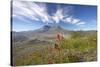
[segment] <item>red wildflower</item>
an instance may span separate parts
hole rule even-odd
[[[57,34],[57,38],[59,42],[60,40],[60,34]]]
[[[63,35],[59,34],[57,34],[57,40],[59,41],[63,39],[64,39]]]
[[[53,60],[51,59],[49,59],[48,62],[48,64],[53,64]]]

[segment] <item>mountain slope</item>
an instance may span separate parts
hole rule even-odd
[[[61,34],[67,37],[70,37],[72,33],[73,34],[75,32],[79,32],[77,31],[73,31],[64,29],[60,26],[56,25],[51,26],[49,25],[44,25],[44,26],[38,29],[29,31],[15,32],[13,32],[14,38],[15,39],[19,41],[27,40],[29,37],[30,41],[32,39],[45,40],[46,40],[50,39],[48,40],[53,39],[55,38],[57,34]],[[80,33],[84,35],[85,34],[90,32],[92,31],[79,31]],[[92,32],[94,32],[93,30]]]

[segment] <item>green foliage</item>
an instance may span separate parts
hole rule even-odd
[[[96,61],[97,59],[97,51],[96,53],[97,49],[96,51],[97,47],[97,37],[96,33],[86,34],[82,35],[81,32],[77,32],[73,33],[71,38],[67,39],[64,39],[58,42],[54,41],[53,42],[53,43],[46,45],[42,46],[44,45],[41,46],[41,44],[37,46],[37,45],[32,46],[30,47],[34,47],[35,51],[34,49],[33,53],[29,53],[21,55],[15,58],[16,59],[15,61],[15,65],[23,65],[38,64],[48,64],[49,61],[53,63],[63,63],[78,62],[92,61]],[[60,50],[56,50],[54,47],[54,43],[58,43],[59,45]],[[16,50],[21,52],[23,50],[21,49],[17,50],[19,49]]]

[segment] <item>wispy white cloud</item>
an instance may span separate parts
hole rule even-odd
[[[76,24],[76,23],[80,22],[80,19],[73,18],[73,19],[72,23]]]
[[[65,23],[72,23],[73,18],[71,17],[73,16],[70,16],[66,18],[63,20]]]
[[[75,24],[77,25],[84,25],[86,23],[84,22],[80,22],[80,23]]]
[[[50,16],[48,12],[47,13],[48,8],[47,10],[47,5],[44,3],[35,3],[31,1],[13,1],[13,17],[17,18],[17,19],[25,21],[24,20],[26,21],[26,18],[30,19],[34,21],[42,21],[44,23],[59,23],[60,21],[64,21],[62,22],[71,24],[80,25],[84,25],[85,23],[83,20],[82,22],[80,18],[76,18],[74,17],[70,14],[73,10],[73,6],[67,6],[63,8],[62,8],[58,6],[57,10],[56,11],[53,15],[54,16]]]
[[[55,16],[52,16],[53,19],[55,23],[60,23],[58,22],[64,18],[62,17],[64,17],[61,9],[58,9],[54,15]]]
[[[44,22],[49,21],[48,16],[48,14],[46,12],[46,8],[45,4],[38,4],[31,2],[17,1],[13,1],[13,17],[19,18],[17,17],[21,16],[26,17],[32,20],[36,20],[37,21],[42,20]],[[16,15],[16,16],[15,17],[15,15]]]

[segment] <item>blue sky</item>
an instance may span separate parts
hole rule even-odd
[[[13,1],[12,12],[12,27],[13,29],[11,30],[16,31],[21,31],[34,30],[40,28],[45,25],[53,25],[55,24],[60,26],[66,29],[75,30],[96,30],[97,24],[97,8],[96,6],[82,5],[78,5],[66,4],[50,3],[44,3],[28,1]]]

